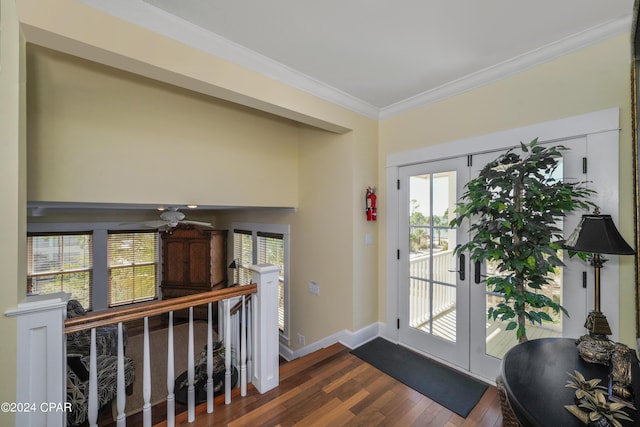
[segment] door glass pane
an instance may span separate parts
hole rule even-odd
[[[455,320],[456,300],[456,264],[453,252],[456,242],[456,232],[448,226],[450,215],[454,210],[456,199],[456,172],[447,172],[418,175],[410,177],[409,242],[410,248],[409,285],[409,326],[453,342],[456,340],[456,324]]]
[[[486,352],[487,354],[501,359],[507,351],[518,343],[516,336],[515,330],[505,331],[508,322],[504,321],[488,319],[485,315],[486,323]],[[548,309],[547,313],[554,320],[551,322],[542,322],[542,324],[535,324],[527,323],[526,330],[528,339],[533,339],[549,337],[562,337],[562,313],[554,313],[552,309]],[[563,285],[563,274],[562,267],[557,267],[555,272],[551,274],[551,285],[544,288],[540,292],[551,298],[558,303],[562,305]],[[503,300],[501,295],[486,291],[486,313],[489,307],[495,307]],[[563,180],[563,162],[560,160],[557,168],[551,177],[558,180]],[[498,274],[496,270],[496,264],[487,262],[486,265],[486,272],[487,276],[494,276]],[[563,258],[563,251],[559,251],[558,256],[562,261]],[[557,225],[560,229],[564,228],[561,220]]]

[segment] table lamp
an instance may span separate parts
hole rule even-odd
[[[601,215],[597,208],[594,213],[583,215],[580,223],[564,244],[564,248],[570,251],[580,252],[591,254],[590,264],[594,267],[595,279],[595,295],[594,310],[589,313],[584,325],[590,333],[580,338],[578,350],[584,360],[597,363],[607,363],[614,344],[606,337],[612,333],[605,315],[601,312],[600,303],[600,270],[606,261],[600,254],[632,255],[636,252],[628,245],[617,229],[610,215]]]

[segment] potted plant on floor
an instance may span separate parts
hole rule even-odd
[[[455,248],[455,253],[469,252],[472,262],[493,262],[497,273],[485,279],[490,290],[503,296],[502,302],[488,309],[488,319],[508,321],[506,331],[515,329],[518,342],[526,341],[526,321],[534,324],[552,320],[548,313],[549,309],[567,314],[565,308],[551,298],[541,293],[541,289],[551,284],[551,275],[563,264],[558,255],[563,241],[562,230],[557,224],[566,213],[595,206],[587,200],[593,191],[588,189],[580,182],[571,183],[553,177],[566,146],[540,146],[536,138],[528,145],[521,143],[519,149],[511,149],[484,167],[478,177],[469,182],[456,210],[457,217],[451,221],[451,226],[458,226],[466,219],[472,219],[470,229],[470,241]]]

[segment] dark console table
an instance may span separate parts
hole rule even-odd
[[[573,373],[576,369],[588,379],[601,377],[604,386],[609,384],[608,376],[609,368],[603,365],[587,363],[579,357],[574,340],[563,338],[546,338],[533,340],[517,345],[507,352],[502,363],[502,375],[508,399],[516,416],[524,427],[548,427],[553,426],[574,427],[584,427],[585,425],[563,407],[574,403],[574,389],[564,387],[569,378],[567,373]],[[640,366],[634,362],[632,369],[635,408],[640,408]],[[627,412],[638,424],[630,422],[624,423],[625,426],[640,425],[640,420],[636,411],[627,408]]]

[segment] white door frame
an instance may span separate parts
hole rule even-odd
[[[386,229],[387,240],[386,249],[386,325],[382,328],[381,335],[394,342],[398,342],[398,331],[397,327],[399,295],[398,290],[398,280],[399,266],[397,255],[399,244],[399,191],[397,187],[400,167],[423,162],[508,148],[538,138],[540,142],[549,142],[583,136],[587,138],[587,144],[590,154],[596,153],[600,159],[608,158],[616,164],[619,160],[619,107],[604,110],[476,137],[458,140],[451,142],[388,155],[386,161],[387,214]],[[612,174],[610,166],[599,168],[594,165],[589,174],[591,180],[607,187],[613,191],[599,192],[593,198],[594,203],[605,208],[602,213],[610,214],[616,223],[618,222],[619,201],[619,179],[617,174]],[[611,339],[617,341],[619,334],[619,318],[613,314],[618,313],[619,301],[619,292],[612,290],[602,295],[602,311],[613,315],[608,318],[612,331]],[[618,256],[609,256],[610,260],[607,264],[607,283],[619,284],[619,267]],[[590,298],[589,307],[593,305],[593,291],[589,291]],[[593,278],[587,285],[592,286]],[[494,378],[487,378],[489,382]]]
[[[443,280],[450,288],[455,290],[455,309],[456,313],[455,340],[451,341],[443,338],[410,325],[411,320],[410,271],[409,234],[409,213],[411,185],[410,177],[425,174],[435,174],[445,172],[455,172],[455,186],[450,182],[449,191],[453,191],[453,196],[457,198],[464,186],[468,181],[470,171],[465,156],[442,160],[422,163],[401,168],[400,173],[405,192],[401,192],[399,210],[405,214],[401,216],[403,234],[399,235],[400,251],[399,268],[402,279],[398,279],[399,303],[400,311],[399,315],[400,323],[398,342],[418,350],[428,348],[430,352],[465,370],[469,370],[469,318],[470,298],[468,274],[466,279],[461,279],[457,273],[452,273],[448,280]],[[449,241],[449,249],[453,249],[458,243],[465,243],[468,238],[468,228],[466,222],[457,227],[454,234],[450,228]],[[457,255],[451,257],[456,260],[451,269],[467,268],[466,263],[460,266]],[[429,287],[438,288],[444,285],[428,281]],[[427,279],[433,279],[433,266]],[[431,191],[431,198],[435,197],[435,193]],[[452,242],[452,235],[456,237]]]

